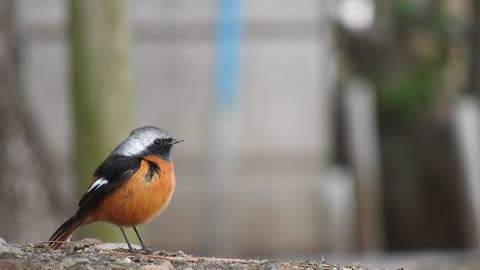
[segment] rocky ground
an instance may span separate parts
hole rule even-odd
[[[0,270],[6,269],[10,270],[21,269],[72,269],[114,269],[118,270],[129,269],[158,270],[166,270],[181,269],[185,270],[202,269],[304,269],[313,270],[317,269],[324,270],[368,270],[361,265],[342,266],[327,262],[267,260],[252,260],[200,257],[186,254],[180,251],[176,252],[153,251],[138,253],[129,253],[127,249],[120,248],[118,244],[102,244],[99,240],[89,239],[65,244],[60,250],[51,250],[46,243],[30,244],[22,246],[10,245],[0,238]]]

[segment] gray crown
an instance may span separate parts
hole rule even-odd
[[[111,153],[115,155],[134,156],[140,154],[146,150],[156,139],[163,139],[170,138],[165,131],[159,128],[152,126],[146,126],[135,129],[130,133],[129,137],[118,145]]]

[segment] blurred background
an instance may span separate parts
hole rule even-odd
[[[303,1],[271,0],[216,0],[202,1],[176,0],[106,1],[84,0],[0,0],[0,237],[15,243],[46,241],[54,230],[76,210],[76,203],[88,185],[93,170],[133,128],[153,124],[186,141],[173,149],[178,188],[167,211],[144,228],[145,241],[154,248],[206,255],[247,257],[334,253],[411,252],[430,250],[465,250],[478,247],[480,222],[480,111],[477,104],[480,91],[480,2],[472,0],[307,0]],[[107,241],[123,241],[117,228],[104,225],[90,225],[75,233],[75,238],[94,237]]]

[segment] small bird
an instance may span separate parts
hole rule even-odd
[[[171,159],[171,149],[173,145],[184,141],[168,136],[164,130],[151,126],[136,128],[130,133],[129,137],[119,144],[95,171],[92,182],[79,202],[79,207],[76,213],[59,227],[49,239],[51,248],[56,249],[60,248],[67,237],[79,226],[98,221],[109,223],[118,226],[131,252],[134,250],[124,232],[124,227],[133,227],[143,249],[146,247],[135,226],[143,224],[162,212],[170,202],[176,184],[173,165]]]

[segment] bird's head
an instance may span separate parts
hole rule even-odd
[[[170,151],[173,145],[181,142],[184,140],[175,139],[171,137],[162,129],[152,126],[146,126],[135,129],[130,133],[129,137],[122,142],[112,151],[112,155],[117,155],[137,157],[152,155],[158,156],[164,160],[171,161]]]

